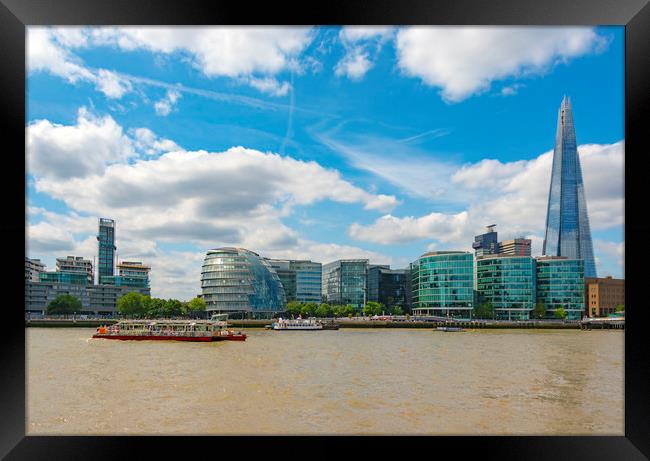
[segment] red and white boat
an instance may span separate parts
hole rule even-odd
[[[93,337],[98,339],[137,340],[167,340],[201,342],[206,342],[230,340],[235,341],[246,341],[246,334],[229,329],[226,321],[214,320],[123,320],[113,325],[98,327]]]

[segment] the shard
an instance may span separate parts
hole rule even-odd
[[[584,259],[584,277],[596,277],[596,270],[581,167],[577,151],[576,138],[570,99],[564,97],[559,110],[553,159],[551,179],[548,202],[545,237],[543,247],[543,254],[553,256],[564,256],[570,259]]]

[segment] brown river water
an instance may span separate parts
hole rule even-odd
[[[27,413],[27,435],[226,434],[411,434],[624,435],[624,332],[595,330],[495,330],[444,332],[419,329],[343,329],[336,331],[302,331],[280,332],[248,328],[246,342],[189,343],[166,341],[123,341],[90,339],[95,329],[77,328],[26,328]]]

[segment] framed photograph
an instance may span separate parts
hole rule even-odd
[[[5,416],[0,453],[8,458],[116,458],[126,450],[138,458],[176,446],[211,453],[225,443],[246,454],[292,443],[307,451],[344,441],[395,455],[415,443],[425,450],[449,449],[497,459],[649,459],[650,413],[646,328],[648,313],[641,298],[642,254],[648,228],[644,221],[646,143],[650,7],[643,0],[577,2],[566,4],[461,1],[442,6],[420,1],[362,3],[334,2],[286,16],[272,5],[255,8],[221,2],[50,2],[0,0],[3,124],[15,147],[6,150],[4,241],[26,243],[6,245],[26,262],[24,280],[11,270],[5,285],[21,299],[6,303],[7,331],[3,338],[2,408]]]

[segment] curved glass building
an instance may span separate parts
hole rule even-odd
[[[202,268],[201,284],[202,290],[202,296],[206,303],[206,308],[209,316],[214,313],[226,313],[255,318],[269,318],[275,313],[286,311],[286,296],[278,275],[268,262],[255,253],[246,249],[226,247],[208,250]]]
[[[413,314],[418,315],[424,315],[449,316],[457,318],[471,318],[474,301],[474,281],[473,256],[470,252],[450,251],[439,251],[423,254],[413,266],[411,274],[413,291]]]
[[[580,259],[570,259],[563,257],[538,257],[537,262],[537,300],[545,304],[547,317],[554,318],[556,308],[563,307],[567,315],[567,319],[574,320],[580,320],[585,310],[584,297],[585,282],[584,278],[585,262]]]
[[[535,260],[528,256],[496,256],[480,258],[476,259],[476,270],[477,292],[483,301],[491,304],[494,308],[497,320],[529,320],[530,312],[535,307],[536,288],[536,275]]]

